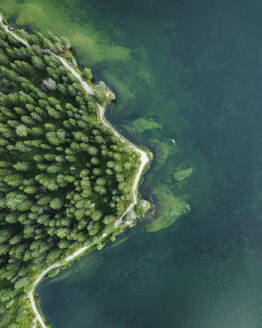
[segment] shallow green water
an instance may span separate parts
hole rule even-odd
[[[118,95],[118,104],[110,107],[107,114],[111,122],[124,134],[136,143],[148,146],[155,153],[155,160],[141,187],[144,197],[153,200],[153,213],[133,230],[126,233],[127,240],[116,247],[109,247],[82,259],[53,279],[44,281],[39,288],[41,309],[54,328],[134,328],[153,328],[161,326],[166,328],[260,328],[262,324],[262,195],[261,156],[262,134],[261,124],[262,114],[262,41],[261,37],[262,19],[262,6],[258,0],[222,1],[197,0],[125,1],[112,0],[102,1],[54,1],[26,0],[22,2],[2,0],[0,6],[8,12],[16,13],[17,24],[27,24],[41,30],[46,28],[70,37],[78,51],[80,63],[93,67],[96,78],[104,80]],[[188,212],[190,205],[191,211],[176,220],[180,214]],[[171,141],[172,137],[177,141],[175,146]],[[162,227],[170,227],[154,232]]]

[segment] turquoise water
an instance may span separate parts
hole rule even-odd
[[[262,6],[259,0],[221,1],[196,0],[128,1],[109,0],[105,1],[31,1],[2,0],[0,5],[5,11],[16,14],[12,18],[19,24],[28,24],[35,29],[47,29],[70,36],[78,52],[80,64],[92,66],[97,80],[103,79],[118,95],[118,103],[108,108],[107,117],[124,135],[138,144],[146,145],[155,155],[154,161],[141,186],[142,195],[153,202],[151,214],[123,236],[127,239],[117,246],[109,245],[101,251],[85,257],[53,279],[45,280],[38,289],[41,308],[52,327],[61,328],[157,328],[260,328],[262,324],[262,197],[262,157],[261,153],[262,137],[261,121],[262,117],[262,41],[261,37],[262,19]],[[181,171],[188,170],[190,174],[181,181]],[[175,146],[171,141],[172,137],[177,141]]]

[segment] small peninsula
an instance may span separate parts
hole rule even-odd
[[[140,198],[137,191],[140,179],[152,158],[151,153],[134,145],[118,133],[104,117],[105,108],[115,97],[103,82],[94,85],[92,73],[89,68],[80,69],[77,65],[70,41],[64,37],[58,37],[49,32],[44,35],[40,33],[29,33],[22,29],[10,28],[4,17],[0,14],[0,226],[0,327],[17,328],[45,328],[49,326],[38,310],[34,292],[37,285],[48,274],[54,275],[81,255],[96,249],[101,250],[107,242],[114,241],[127,227],[133,225],[138,217],[143,216],[150,206],[149,202]]]

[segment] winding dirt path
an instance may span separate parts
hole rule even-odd
[[[104,114],[106,109],[98,103],[97,104],[99,111],[99,116],[102,123],[111,130],[114,135],[123,143],[127,144],[129,148],[130,148],[136,152],[140,155],[140,165],[137,173],[134,180],[132,189],[132,193],[133,201],[119,218],[115,222],[115,228],[117,228],[122,222],[123,217],[131,211],[137,203],[137,190],[140,178],[146,165],[150,160],[146,152],[133,144],[127,140],[117,132],[105,118]],[[90,246],[85,246],[79,249],[70,255],[62,261],[59,261],[46,268],[41,274],[37,276],[34,282],[31,290],[29,291],[28,296],[29,297],[32,309],[35,315],[34,326],[32,327],[36,327],[38,321],[43,328],[48,328],[45,323],[38,310],[37,307],[34,296],[34,292],[37,286],[47,273],[54,269],[57,269],[65,263],[70,261],[77,257],[94,245],[88,245]],[[45,52],[57,57],[66,68],[77,78],[85,92],[88,94],[93,94],[94,92],[92,88],[82,78],[78,72],[71,67],[65,59],[55,54],[49,50],[45,50]],[[30,46],[27,41],[23,39],[14,33],[4,24],[1,15],[0,17],[0,27],[2,26],[5,31],[11,34],[14,38],[18,40],[26,46]],[[101,241],[106,238],[107,234],[103,234],[97,243]]]

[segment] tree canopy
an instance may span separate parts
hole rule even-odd
[[[45,36],[40,33],[30,34],[21,30],[13,30],[28,42],[29,46],[25,45],[0,28],[0,202],[0,327],[30,327],[33,320],[24,295],[29,289],[35,276],[50,264],[62,259],[84,243],[96,242],[106,231],[107,239],[114,239],[121,229],[112,229],[114,221],[123,213],[130,203],[132,179],[137,169],[138,155],[125,147],[99,119],[97,101],[106,106],[108,90],[101,85],[95,88],[94,95],[87,95],[76,78],[67,70],[59,59],[45,50],[49,49],[72,64],[73,54],[70,41],[64,37],[57,37],[50,33]],[[90,84],[93,77],[90,69],[85,68],[81,75]],[[101,241],[98,247],[103,247]]]

